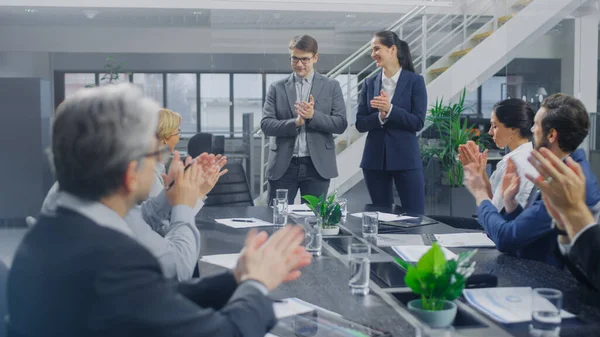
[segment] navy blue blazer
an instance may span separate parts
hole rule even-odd
[[[422,169],[422,161],[416,133],[423,128],[427,107],[427,95],[425,83],[423,77],[413,72],[402,70],[391,102],[393,106],[386,123],[381,125],[378,116],[378,110],[370,106],[370,101],[381,94],[382,86],[382,71],[370,77],[363,82],[359,98],[356,122],[356,127],[359,132],[368,132],[366,142],[360,167],[364,169],[395,171]]]
[[[557,237],[551,226],[552,218],[548,213],[541,197],[541,193],[538,192],[533,203],[524,209],[520,206],[514,211],[508,214],[498,211],[494,205],[488,200],[482,202],[477,210],[478,220],[487,233],[491,240],[495,242],[498,250],[505,253],[513,254],[519,257],[541,261],[562,268],[563,263],[554,253]],[[600,189],[597,178],[593,173],[589,163],[586,159],[584,150],[578,149],[570,155],[574,161],[580,164],[586,178],[586,204],[591,208],[600,202]]]

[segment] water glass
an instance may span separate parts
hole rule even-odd
[[[307,217],[305,220],[305,237],[304,244],[306,251],[310,253],[314,256],[320,256],[322,248],[322,219],[319,217]]]
[[[530,326],[530,336],[540,336],[544,337],[549,336],[559,336],[561,321],[561,313],[563,298],[562,292],[556,289],[542,288],[535,288],[532,293],[532,322]]]
[[[334,201],[336,202],[340,205],[340,209],[342,214],[342,219],[346,219],[347,215],[347,199],[343,198],[338,198]]]
[[[273,225],[277,227],[282,227],[286,225],[287,223],[287,215],[288,217],[287,210],[287,199],[285,200],[275,198],[274,200],[273,198]]]
[[[376,237],[378,233],[378,213],[376,212],[363,212],[362,221],[362,231],[363,237],[367,238],[368,237]]]
[[[288,190],[286,189],[276,189],[276,199],[283,199],[287,201],[288,199]]]
[[[354,244],[350,244],[348,249],[349,267],[350,272],[349,277],[349,286],[352,294],[361,295],[367,295],[369,292],[370,268],[370,246],[366,244],[358,243]]]

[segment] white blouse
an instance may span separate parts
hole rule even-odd
[[[520,184],[519,191],[516,197],[517,202],[523,207],[526,206],[529,196],[534,186],[532,182],[527,179],[526,174],[537,176],[538,174],[537,170],[529,163],[528,159],[533,149],[532,143],[528,142],[518,147],[504,156],[502,160],[498,163],[496,169],[492,174],[490,178],[490,182],[493,196],[492,202],[497,209],[501,211],[504,207],[504,204],[501,187],[503,178],[505,173],[509,158],[511,158],[516,165],[518,174],[520,178]]]

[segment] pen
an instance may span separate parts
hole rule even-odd
[[[232,219],[233,222],[239,222],[250,223],[254,223],[254,220],[240,219]]]
[[[168,190],[174,185],[175,181],[176,180],[173,180],[166,189],[167,190]],[[191,163],[185,166],[184,171],[184,172],[192,165],[193,161]]]

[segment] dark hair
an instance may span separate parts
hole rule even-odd
[[[315,56],[318,52],[318,44],[316,40],[312,37],[308,35],[299,35],[291,39],[289,45],[289,49],[298,49],[307,52],[311,52]]]
[[[528,103],[520,99],[511,98],[499,102],[494,105],[493,110],[498,121],[508,128],[517,128],[521,137],[530,139],[532,135],[531,129],[533,125],[534,112]]]
[[[391,31],[380,31],[375,33],[375,37],[379,38],[379,42],[389,48],[393,46],[397,46],[397,57],[400,65],[403,70],[407,70],[415,73],[413,62],[408,43],[400,39],[397,34]]]
[[[572,96],[566,95],[561,93],[557,93],[548,97],[542,102],[541,106],[547,110],[541,122],[542,130],[544,137],[547,137],[551,129],[555,129],[558,134],[558,144],[561,150],[569,153],[574,152],[583,141],[588,134],[590,122],[588,113],[583,103],[578,99]]]

